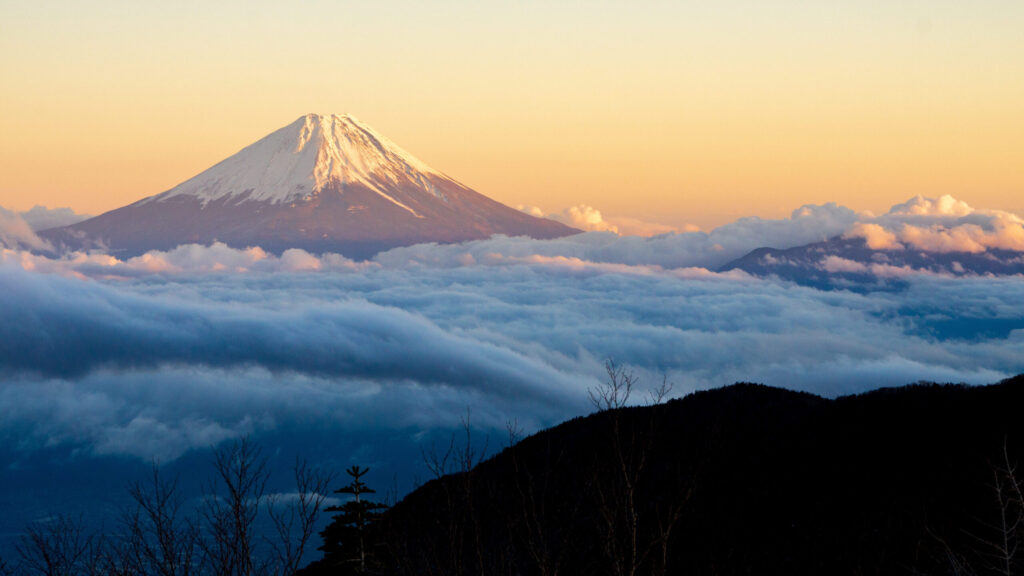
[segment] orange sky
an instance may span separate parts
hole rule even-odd
[[[835,201],[856,209],[882,210],[911,196],[951,194],[975,206],[1024,211],[1024,5],[1016,1],[717,2],[520,2],[481,6],[470,2],[198,1],[167,2],[3,1],[0,5],[0,205],[20,210],[39,204],[98,213],[165,190],[307,112],[352,113],[426,162],[503,203],[536,205],[551,212],[585,202],[609,215],[707,227],[742,215],[781,216],[802,204]]]

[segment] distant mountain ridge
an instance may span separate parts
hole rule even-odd
[[[39,235],[61,249],[103,248],[118,256],[135,256],[151,250],[168,250],[182,244],[223,242],[238,249],[256,245],[276,254],[293,247],[316,253],[335,252],[354,258],[367,258],[382,250],[424,242],[457,242],[487,238],[495,234],[549,239],[574,234],[580,231],[557,222],[528,215],[482,195],[419,160],[352,116],[308,114],[263,138],[207,170],[165,192],[73,225],[43,231]]]
[[[1024,274],[1024,252],[1000,249],[989,249],[982,252],[967,252],[963,251],[943,252],[928,251],[906,247],[883,249],[872,249],[864,238],[835,237],[825,241],[784,249],[765,247],[757,249],[720,267],[718,271],[740,270],[759,276],[774,276],[801,284],[823,288],[838,287],[853,283],[874,282],[880,279],[897,279],[910,273],[929,273],[953,276],[980,275],[998,276]]]
[[[719,267],[718,271],[741,270],[757,276],[772,276],[820,288],[863,288],[872,284],[879,287],[899,285],[903,277],[916,274],[951,276],[1003,276],[1024,274],[1024,218],[1006,210],[976,209],[950,195],[927,197],[918,195],[904,202],[894,205],[883,215],[847,212],[841,220],[844,230],[835,230],[807,244],[796,242],[780,245],[765,244]]]

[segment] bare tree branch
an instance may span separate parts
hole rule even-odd
[[[506,421],[507,443],[507,447],[511,447],[518,443],[524,436],[524,431],[517,419],[514,419]]]
[[[625,366],[616,363],[612,358],[605,361],[607,380],[600,384],[588,389],[588,398],[597,411],[606,411],[620,408],[626,405],[634,387],[639,381],[632,370],[627,370]]]
[[[667,380],[667,375],[663,375],[662,383],[656,388],[648,390],[649,398],[648,405],[658,405],[662,404],[672,391],[675,385]]]
[[[214,451],[214,462],[216,477],[208,486],[202,514],[207,534],[200,541],[204,566],[218,576],[252,576],[264,570],[254,555],[254,526],[269,476],[266,461],[261,451],[246,438]]]
[[[97,537],[86,532],[80,519],[73,519],[63,514],[51,518],[29,524],[15,547],[20,560],[18,568],[20,574],[27,576],[76,576],[99,574],[97,547]]]
[[[198,542],[196,522],[184,517],[176,479],[169,481],[163,478],[158,467],[154,465],[148,482],[135,482],[128,489],[135,506],[123,515],[122,524],[125,531],[120,542],[107,548],[107,570],[122,570],[138,574],[152,574],[158,576],[189,576],[195,572],[194,560]]]
[[[334,480],[334,474],[309,466],[305,460],[297,460],[293,469],[295,484],[297,492],[294,501],[281,504],[279,497],[268,498],[267,511],[274,527],[276,539],[266,541],[273,551],[276,562],[274,571],[282,576],[289,576],[299,569],[310,540],[315,532],[316,522],[323,508],[329,486]]]

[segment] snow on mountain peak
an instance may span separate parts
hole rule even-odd
[[[308,114],[272,133],[207,170],[152,199],[162,201],[181,196],[197,197],[204,203],[224,199],[278,203],[288,203],[313,197],[328,185],[340,186],[342,193],[347,186],[358,185],[363,186],[416,215],[415,211],[391,196],[388,191],[400,186],[411,186],[444,200],[443,196],[431,179],[452,180],[430,167],[352,116],[331,114]]]

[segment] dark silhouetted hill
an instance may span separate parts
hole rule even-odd
[[[612,410],[573,420],[527,438],[469,471],[431,481],[407,496],[384,515],[372,539],[380,573],[391,574],[906,574],[950,574],[951,556],[972,563],[977,573],[984,573],[986,545],[998,536],[991,526],[1001,512],[992,488],[1005,446],[1011,463],[1024,461],[1024,375],[984,387],[923,384],[833,399],[746,383],[699,393],[661,405]]]

